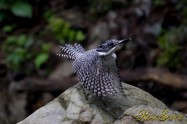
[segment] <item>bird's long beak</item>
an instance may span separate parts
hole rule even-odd
[[[131,41],[131,38],[126,39],[120,40],[119,39],[119,43],[116,45],[123,45],[128,42]]]
[[[123,45],[128,42],[131,41],[131,38],[127,38],[129,39],[118,40],[120,41],[112,48],[108,51],[100,54],[100,55],[105,56],[109,56],[117,50],[121,48],[122,46]]]

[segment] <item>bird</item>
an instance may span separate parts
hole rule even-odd
[[[131,37],[127,39],[120,40],[114,39],[110,39],[105,41],[96,48],[89,50],[86,51],[81,45],[76,43],[73,45],[69,44],[65,44],[64,46],[59,45],[59,49],[60,48],[62,52],[60,54],[56,54],[61,57],[70,59],[74,60],[73,63],[73,69],[74,71],[77,75],[79,81],[85,90],[89,91],[90,93],[95,95],[99,97],[109,97],[121,94],[123,94],[122,85],[120,81],[119,70],[117,66],[116,60],[116,56],[115,52],[120,48],[126,44],[127,42],[131,41]]]

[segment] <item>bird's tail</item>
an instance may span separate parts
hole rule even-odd
[[[56,55],[66,58],[72,59],[76,59],[80,53],[84,53],[85,51],[83,47],[79,44],[73,44],[75,45],[68,44],[63,45],[65,46],[60,46],[59,44],[59,47],[62,51],[64,53],[58,54]]]

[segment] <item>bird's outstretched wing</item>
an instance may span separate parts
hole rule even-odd
[[[84,53],[85,51],[83,47],[79,44],[73,44],[75,45],[68,44],[63,45],[65,46],[60,46],[59,44],[59,48],[62,50],[62,54],[56,54],[59,56],[71,59],[76,59],[80,53]]]
[[[102,58],[95,53],[95,56],[93,52],[92,52],[90,56],[89,53],[84,56],[80,57],[80,58],[75,60],[73,64],[73,67],[80,81],[84,88],[85,88],[98,96],[105,96],[114,95],[120,92],[122,92],[121,88],[121,84],[119,78],[117,70],[117,66],[116,68],[115,64],[112,64],[113,67],[108,66],[110,65],[103,64]]]

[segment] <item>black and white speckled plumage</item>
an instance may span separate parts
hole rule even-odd
[[[112,53],[112,54],[108,56],[104,56],[103,53],[108,51],[114,47],[115,43],[117,43],[117,40],[109,40],[99,46],[98,48],[86,51],[84,49],[81,45],[77,44],[73,45],[66,44],[65,46],[60,46],[61,50],[65,53],[63,54],[58,54],[58,56],[69,58],[74,60],[73,64],[73,68],[77,75],[80,82],[83,86],[84,88],[98,96],[102,97],[105,96],[116,95],[114,94],[122,93],[122,87],[120,81],[118,70],[116,63],[115,57],[116,57],[115,53]]]
[[[59,48],[65,53],[63,54],[56,54],[59,56],[71,59],[75,60],[73,59],[76,59],[79,55],[80,53],[84,53],[85,51],[83,47],[79,44],[75,44],[73,45],[69,44],[65,44],[65,46],[59,46]]]
[[[99,96],[106,96],[116,94],[118,91],[119,93],[120,83],[118,73],[114,71],[117,71],[116,65],[115,64],[110,66],[105,63],[104,63],[103,59],[107,59],[99,56],[98,52],[94,49],[89,51],[88,51],[81,55],[80,56],[80,57],[73,62],[73,68],[77,74],[78,77],[83,87],[95,94]],[[114,84],[114,83],[118,83],[119,84]],[[116,61],[114,60],[113,60],[114,62]],[[110,63],[109,60],[108,62]],[[112,69],[114,68],[115,70]]]

